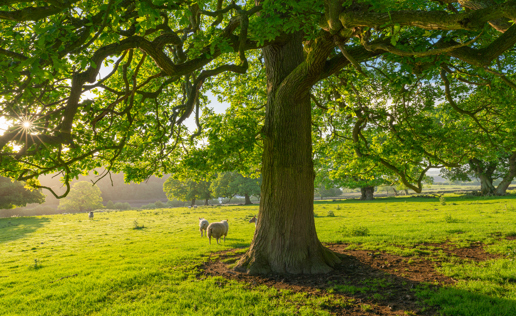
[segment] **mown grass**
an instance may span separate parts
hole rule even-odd
[[[194,209],[181,208],[137,211],[96,212],[93,220],[88,220],[87,214],[76,214],[0,219],[0,315],[250,315],[327,315],[332,306],[345,306],[349,303],[331,295],[323,298],[264,287],[256,287],[220,278],[199,278],[198,266],[214,252],[227,249],[248,247],[255,229],[248,221],[258,210],[258,206],[219,206]],[[516,200],[511,197],[481,199],[447,195],[445,206],[438,199],[390,198],[367,202],[353,200],[336,202],[315,201],[317,233],[322,242],[348,242],[351,248],[387,251],[399,255],[424,257],[433,254],[419,244],[449,242],[462,248],[473,242],[484,242],[491,252],[503,254],[502,258],[481,263],[469,262],[442,266],[441,272],[458,280],[457,286],[444,288],[437,292],[422,288],[418,291],[420,299],[437,306],[447,315],[516,315],[516,285],[515,242],[503,237],[516,235]],[[229,218],[230,229],[225,244],[208,243],[207,238],[201,238],[198,229],[198,217],[206,217],[211,222]]]

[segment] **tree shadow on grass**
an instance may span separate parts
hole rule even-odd
[[[475,316],[516,315],[516,301],[491,297],[490,296],[453,288],[456,281],[435,271],[435,263],[426,259],[416,260],[380,252],[370,252],[363,250],[346,250],[346,245],[328,244],[327,246],[338,254],[342,261],[331,273],[315,275],[280,275],[252,276],[231,270],[231,264],[237,261],[242,254],[229,251],[220,252],[215,260],[205,262],[201,267],[202,272],[197,276],[201,279],[210,276],[218,276],[246,283],[251,289],[261,285],[301,293],[322,299],[325,303],[321,307],[336,315],[437,315],[441,313],[445,315],[470,315]]]
[[[51,221],[47,218],[43,217],[19,217],[17,218],[0,218],[0,243],[4,243],[16,240],[22,238],[44,226],[47,222]]]

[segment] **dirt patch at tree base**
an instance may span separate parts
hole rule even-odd
[[[322,306],[334,315],[434,315],[438,314],[437,308],[423,305],[415,296],[415,288],[425,286],[435,290],[442,286],[454,284],[455,280],[436,271],[436,267],[440,267],[442,261],[482,261],[499,257],[485,252],[481,243],[476,243],[467,248],[458,248],[445,244],[424,244],[419,246],[443,250],[446,256],[404,257],[377,251],[357,250],[347,250],[348,244],[325,244],[325,246],[338,254],[342,261],[332,273],[313,275],[279,275],[253,276],[231,270],[232,265],[239,260],[243,254],[234,252],[235,250],[225,251],[214,254],[217,258],[206,262],[200,267],[202,272],[197,277],[219,276],[245,283],[251,288],[262,285],[279,289],[305,293],[310,296],[322,297],[327,296],[333,296],[335,303]]]

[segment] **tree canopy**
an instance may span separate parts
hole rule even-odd
[[[245,204],[252,204],[250,200],[250,196],[260,196],[260,191],[261,179],[255,179],[247,177],[235,172],[225,172],[221,173],[211,182],[210,189],[214,197],[222,197],[231,199],[236,195],[245,196]]]
[[[104,208],[102,202],[101,191],[97,186],[85,181],[81,181],[74,183],[68,195],[60,201],[58,208],[59,210],[68,211],[77,211],[81,212]]]
[[[40,190],[39,190],[26,186],[23,182],[13,181],[10,178],[0,177],[0,209],[9,209],[17,207],[22,207],[28,204],[33,203],[42,203],[45,201],[45,197]]]
[[[457,167],[473,156],[480,159],[487,140],[491,148],[503,143],[505,153],[514,153],[515,147],[508,137],[513,136],[514,48],[516,41],[516,2],[501,0],[416,0],[390,1],[362,0],[265,0],[234,2],[223,0],[182,1],[82,0],[39,2],[9,0],[0,2],[0,66],[4,70],[0,82],[0,115],[9,125],[0,137],[0,168],[2,175],[21,180],[35,179],[42,174],[60,172],[69,193],[71,179],[86,171],[102,166],[115,172],[124,171],[127,180],[143,181],[152,174],[163,175],[202,151],[206,138],[202,124],[210,122],[208,90],[231,102],[235,113],[246,114],[248,130],[244,142],[230,132],[240,124],[227,118],[228,133],[217,133],[235,141],[205,159],[192,159],[193,164],[224,162],[221,153],[232,153],[229,162],[238,160],[239,146],[261,152],[262,195],[258,225],[252,246],[236,267],[252,273],[326,273],[339,259],[321,245],[317,238],[313,216],[313,141],[329,135],[316,133],[317,125],[328,125],[331,137],[346,138],[357,156],[396,173],[403,184],[419,193],[426,170],[435,167]],[[196,122],[197,130],[191,133],[185,124],[189,116]],[[505,97],[490,101],[491,92],[504,91]],[[245,164],[257,163],[255,158]]]
[[[210,182],[204,181],[195,181],[190,179],[184,180],[179,180],[169,177],[165,182],[163,186],[163,190],[170,201],[175,199],[183,201],[192,201],[192,206],[195,205],[195,200],[200,199],[205,200],[206,204],[211,197],[210,186]]]

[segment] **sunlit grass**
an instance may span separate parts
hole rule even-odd
[[[255,206],[212,207],[193,209],[182,208],[136,211],[97,212],[93,220],[89,220],[87,214],[76,214],[0,219],[0,315],[249,315],[292,315],[297,311],[306,315],[328,314],[328,302],[324,303],[316,298],[263,287],[255,287],[219,278],[199,278],[198,266],[213,252],[228,249],[249,247],[256,226],[247,222],[259,209]],[[515,241],[504,240],[504,236],[516,236],[516,200],[509,198],[469,199],[449,195],[444,206],[436,199],[392,198],[366,202],[353,200],[337,202],[317,201],[315,207],[317,232],[321,241],[350,243],[350,248],[377,249],[407,256],[425,256],[425,252],[418,251],[417,246],[424,242],[437,243],[448,242],[462,248],[479,241],[488,245],[489,251],[505,254],[511,251]],[[452,276],[460,281],[454,291],[469,293],[474,297],[491,298],[498,304],[514,302],[514,283],[510,277],[516,275],[516,267],[510,258],[480,263],[469,263],[442,267],[442,273]],[[225,244],[208,243],[207,238],[201,238],[198,229],[198,217],[205,217],[211,222],[228,218],[230,226]],[[424,298],[447,309],[447,301],[439,298],[440,293],[425,293]],[[367,229],[367,235],[359,236],[348,233],[355,228]],[[446,221],[447,216],[451,216],[455,221]],[[481,313],[470,313],[466,315],[485,315]],[[136,221],[141,229],[134,229]]]

